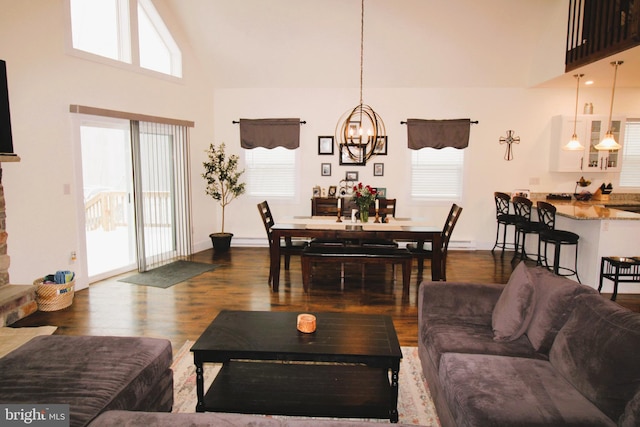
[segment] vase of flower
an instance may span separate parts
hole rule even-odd
[[[369,212],[369,205],[364,206],[363,204],[362,206],[360,206],[359,216],[360,216],[361,223],[366,223],[368,222]]]
[[[367,223],[369,215],[369,209],[371,204],[376,198],[377,194],[376,190],[369,185],[363,185],[362,183],[358,183],[354,188],[353,195],[353,199],[357,205],[359,209],[359,213],[360,219],[362,223]]]

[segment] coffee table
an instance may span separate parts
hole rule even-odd
[[[343,313],[313,313],[317,320],[316,332],[308,334],[300,332],[296,329],[297,312],[225,311],[217,316],[191,348],[196,368],[197,396],[196,412],[209,411],[280,415],[352,418],[389,418],[391,422],[398,422],[397,402],[400,362],[402,355],[395,329],[390,316]],[[223,363],[222,367],[205,396],[203,369],[203,363]]]

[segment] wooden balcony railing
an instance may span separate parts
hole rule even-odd
[[[127,213],[129,200],[129,194],[126,192],[108,191],[103,191],[98,193],[85,202],[86,231],[96,230],[101,227],[105,231],[113,231],[116,227],[128,225],[128,217]],[[143,192],[143,215],[146,227],[166,227],[172,225],[172,216],[173,208],[170,192]]]
[[[620,52],[640,45],[640,0],[569,0],[569,9],[565,73]]]

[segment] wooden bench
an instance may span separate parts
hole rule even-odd
[[[302,251],[302,265],[303,287],[305,292],[308,292],[311,276],[311,269],[312,263],[348,263],[371,264],[402,264],[403,278],[403,292],[408,293],[410,285],[412,262],[412,255],[407,249],[401,248],[372,247],[352,246],[345,246],[341,247],[337,246],[309,246]]]

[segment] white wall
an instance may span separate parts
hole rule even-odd
[[[0,57],[7,62],[15,150],[23,161],[3,164],[3,178],[7,207],[8,252],[11,257],[10,278],[13,283],[30,283],[36,278],[59,269],[71,269],[80,274],[78,285],[84,286],[80,260],[72,265],[68,255],[80,246],[77,205],[82,201],[76,180],[72,120],[68,105],[75,104],[196,121],[191,133],[192,152],[193,239],[197,251],[211,246],[208,235],[219,227],[217,204],[204,194],[204,182],[200,176],[208,143],[226,142],[231,152],[239,152],[239,128],[230,122],[239,118],[298,117],[308,122],[301,127],[300,198],[291,204],[271,203],[276,217],[310,212],[311,187],[335,185],[347,170],[358,170],[362,181],[387,188],[390,196],[399,198],[398,215],[421,215],[441,225],[449,206],[424,206],[410,202],[406,193],[409,154],[406,148],[406,127],[399,122],[408,118],[470,118],[481,123],[472,126],[470,145],[467,149],[463,213],[453,240],[470,240],[479,248],[491,247],[495,230],[492,191],[524,188],[542,192],[572,192],[578,174],[548,173],[550,118],[557,114],[572,114],[575,94],[572,89],[532,89],[517,87],[403,87],[365,88],[364,99],[383,116],[389,135],[389,155],[375,160],[385,162],[385,177],[372,177],[372,167],[339,167],[337,156],[317,156],[317,135],[332,135],[339,116],[358,102],[358,89],[302,87],[274,88],[214,88],[214,74],[204,70],[202,57],[194,55],[179,25],[165,14],[165,20],[184,52],[184,80],[176,82],[69,55],[65,42],[67,23],[64,0],[0,0]],[[227,228],[236,234],[238,241],[264,239],[264,230],[255,206],[259,201],[243,196],[228,207]],[[640,117],[640,91],[623,89],[616,92],[616,113]],[[610,90],[581,90],[581,102],[593,102],[597,113],[606,113]],[[514,147],[514,161],[503,161],[505,147],[497,142],[511,128],[523,141]],[[320,164],[329,160],[333,163],[332,177],[320,177]],[[617,185],[616,176],[606,176],[606,181]],[[529,185],[531,178],[539,178],[540,185]],[[584,176],[598,185],[600,177]],[[324,71],[318,65],[316,78]],[[63,192],[69,184],[70,194]]]
[[[550,122],[553,115],[570,114],[574,108],[575,92],[569,89],[467,88],[365,89],[364,99],[383,117],[389,138],[387,156],[377,156],[365,166],[340,166],[337,153],[333,157],[317,155],[317,136],[333,135],[337,121],[344,112],[358,103],[358,89],[285,89],[219,89],[214,92],[215,141],[226,142],[230,149],[241,155],[238,125],[231,123],[239,118],[296,117],[308,122],[301,126],[301,169],[299,199],[291,204],[270,200],[270,205],[276,219],[288,215],[309,215],[312,186],[327,187],[338,184],[348,170],[358,171],[360,181],[378,187],[386,187],[388,196],[398,198],[398,216],[422,216],[438,225],[443,224],[451,203],[429,204],[410,201],[408,192],[410,155],[407,146],[406,126],[399,123],[409,118],[441,119],[456,118],[470,118],[480,123],[471,127],[470,143],[465,155],[465,177],[464,194],[461,204],[464,210],[452,240],[467,241],[479,249],[492,248],[495,235],[495,211],[492,192],[528,188],[533,192],[573,192],[579,173],[549,173]],[[235,234],[234,239],[251,238],[264,235],[264,229],[254,206],[261,200],[243,196],[229,206],[225,228]],[[616,115],[625,112],[640,118],[640,90],[616,93]],[[610,90],[581,90],[581,100],[593,102],[596,114],[608,114]],[[498,143],[510,128],[522,141],[513,145],[514,158],[511,162],[503,159],[507,147]],[[592,174],[584,177],[593,180],[591,192],[603,182],[612,182],[617,189],[618,174]],[[384,162],[384,177],[373,177],[373,162]],[[320,176],[320,164],[332,162],[332,177]]]
[[[172,22],[167,22],[183,49],[184,79],[178,82],[78,58],[67,53],[66,38],[67,18],[64,0],[1,0],[0,5],[0,57],[7,62],[7,68],[15,152],[21,157],[21,163],[3,163],[3,179],[7,208],[8,252],[11,258],[10,277],[12,283],[32,283],[34,279],[61,269],[72,269],[78,274],[77,287],[87,285],[81,258],[75,263],[70,263],[70,253],[80,247],[77,203],[82,203],[81,191],[75,181],[74,145],[72,123],[69,105],[74,104],[195,121],[195,127],[191,132],[193,164],[197,164],[212,135],[212,109],[210,80],[203,73],[177,28],[172,28]],[[210,229],[206,222],[213,222],[206,196],[194,190],[193,205],[194,235],[203,235]],[[199,170],[193,167],[192,180],[199,183]],[[68,185],[71,194],[65,194],[64,188]]]

